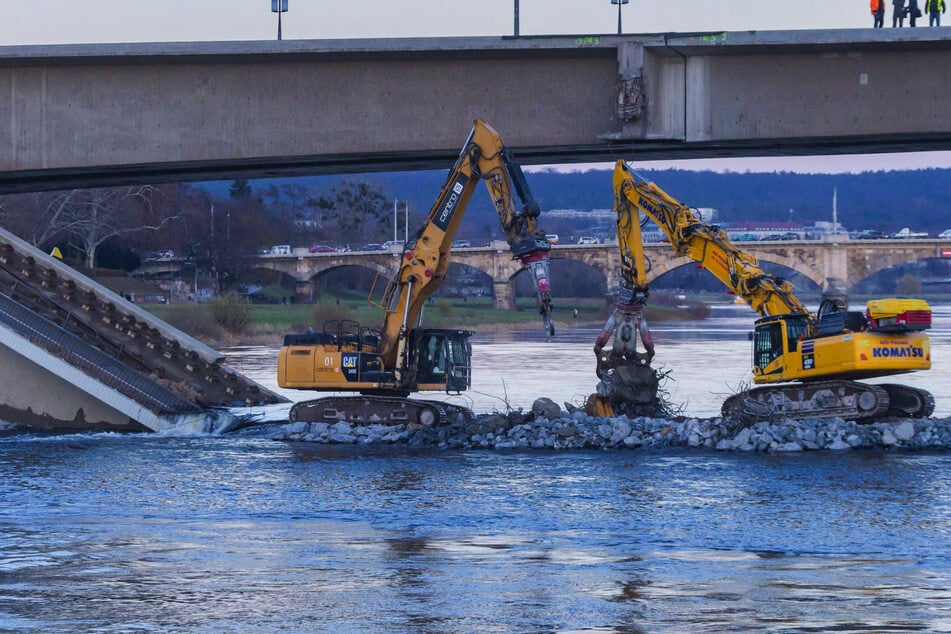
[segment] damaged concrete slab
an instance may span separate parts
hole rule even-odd
[[[220,417],[225,409],[287,402],[285,398],[250,380],[225,364],[223,355],[0,228],[0,366],[5,369],[0,381],[0,420],[37,429],[154,431]]]

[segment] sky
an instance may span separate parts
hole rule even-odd
[[[277,20],[269,0],[0,0],[0,46],[95,43],[257,40],[276,40]],[[288,0],[289,11],[282,16],[282,39],[333,39],[394,37],[513,36],[515,0]],[[632,0],[621,7],[623,32],[627,34],[670,32],[870,28],[869,4],[862,0]],[[902,168],[951,167],[951,151],[898,155],[683,160],[672,162],[636,163],[638,167],[657,169],[668,167],[740,171],[848,172]],[[519,35],[582,34],[617,34],[618,7],[607,0],[519,0]],[[588,164],[565,169],[584,169]]]
[[[0,30],[2,45],[37,44],[172,41],[260,40],[276,38],[277,21],[269,0],[5,0],[0,3]],[[514,0],[288,0],[290,10],[281,17],[284,39],[423,37],[478,35],[493,36],[514,34]],[[624,33],[648,33],[680,31],[819,29],[863,28],[872,26],[868,2],[859,0],[659,0],[633,0],[621,7]],[[617,32],[617,7],[608,0],[519,0],[520,34],[601,34]]]

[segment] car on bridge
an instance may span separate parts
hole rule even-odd
[[[951,239],[951,229],[950,229],[942,231],[937,237],[941,239]]]
[[[382,244],[374,243],[369,243],[362,246],[357,250],[362,251],[381,251],[385,250]]]
[[[894,233],[889,237],[896,239],[903,239],[924,238],[928,238],[928,233],[924,232],[916,232],[907,227],[906,227]]]
[[[316,245],[309,248],[309,253],[331,253],[335,251],[332,247],[325,245]]]
[[[577,244],[582,245],[595,245],[599,244],[598,238],[591,236],[582,236],[578,238]]]
[[[472,246],[470,240],[454,240],[451,244],[451,248],[467,248]]]
[[[857,237],[857,239],[884,239],[888,237],[884,232],[877,230],[865,230],[860,233]]]

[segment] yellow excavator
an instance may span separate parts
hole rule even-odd
[[[644,314],[649,295],[647,277],[649,262],[644,253],[641,227],[648,218],[641,219],[637,209],[627,205],[616,205],[616,222],[618,242],[620,279],[615,308],[607,320],[595,343],[596,373],[600,380],[596,392],[588,397],[585,408],[588,414],[596,416],[613,416],[621,414],[632,416],[657,416],[665,414],[664,404],[657,399],[661,376],[649,365],[655,354],[653,340]]]
[[[930,343],[924,331],[931,327],[931,307],[922,299],[885,298],[868,301],[864,311],[849,311],[841,300],[825,300],[814,315],[794,296],[792,283],[761,270],[755,257],[734,246],[721,228],[704,223],[688,208],[618,160],[614,173],[615,204],[618,215],[643,214],[661,228],[676,255],[688,257],[710,272],[760,315],[753,330],[753,383],[766,386],[744,390],[728,398],[722,406],[722,415],[744,422],[790,418],[838,418],[869,420],[885,416],[927,417],[934,411],[934,399],[928,391],[904,385],[863,383],[858,380],[931,369]]]
[[[550,241],[536,223],[540,213],[520,166],[494,129],[477,119],[421,230],[403,246],[397,275],[388,283],[379,306],[385,311],[382,329],[369,328],[348,320],[335,320],[325,323],[322,331],[286,335],[278,359],[278,384],[283,388],[360,394],[334,395],[295,404],[290,413],[291,422],[403,423],[427,426],[470,417],[469,409],[440,401],[406,398],[411,392],[462,392],[471,386],[470,330],[422,328],[423,306],[444,281],[450,261],[450,246],[473,192],[480,181],[486,184],[512,253],[529,272],[536,288],[536,301],[548,337],[554,334],[549,273]],[[523,202],[520,210],[515,204],[515,194]]]

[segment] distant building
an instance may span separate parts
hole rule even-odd
[[[834,224],[831,222],[821,221],[817,221],[813,226],[805,228],[814,239],[822,239],[825,237],[832,235],[840,235],[847,236],[848,232],[841,224],[837,222]]]
[[[726,231],[729,239],[733,240],[743,236],[753,236],[757,241],[774,236],[781,236],[785,234],[794,234],[801,239],[809,238],[807,230],[799,224],[785,221],[747,220],[743,220],[721,225],[721,228]]]

